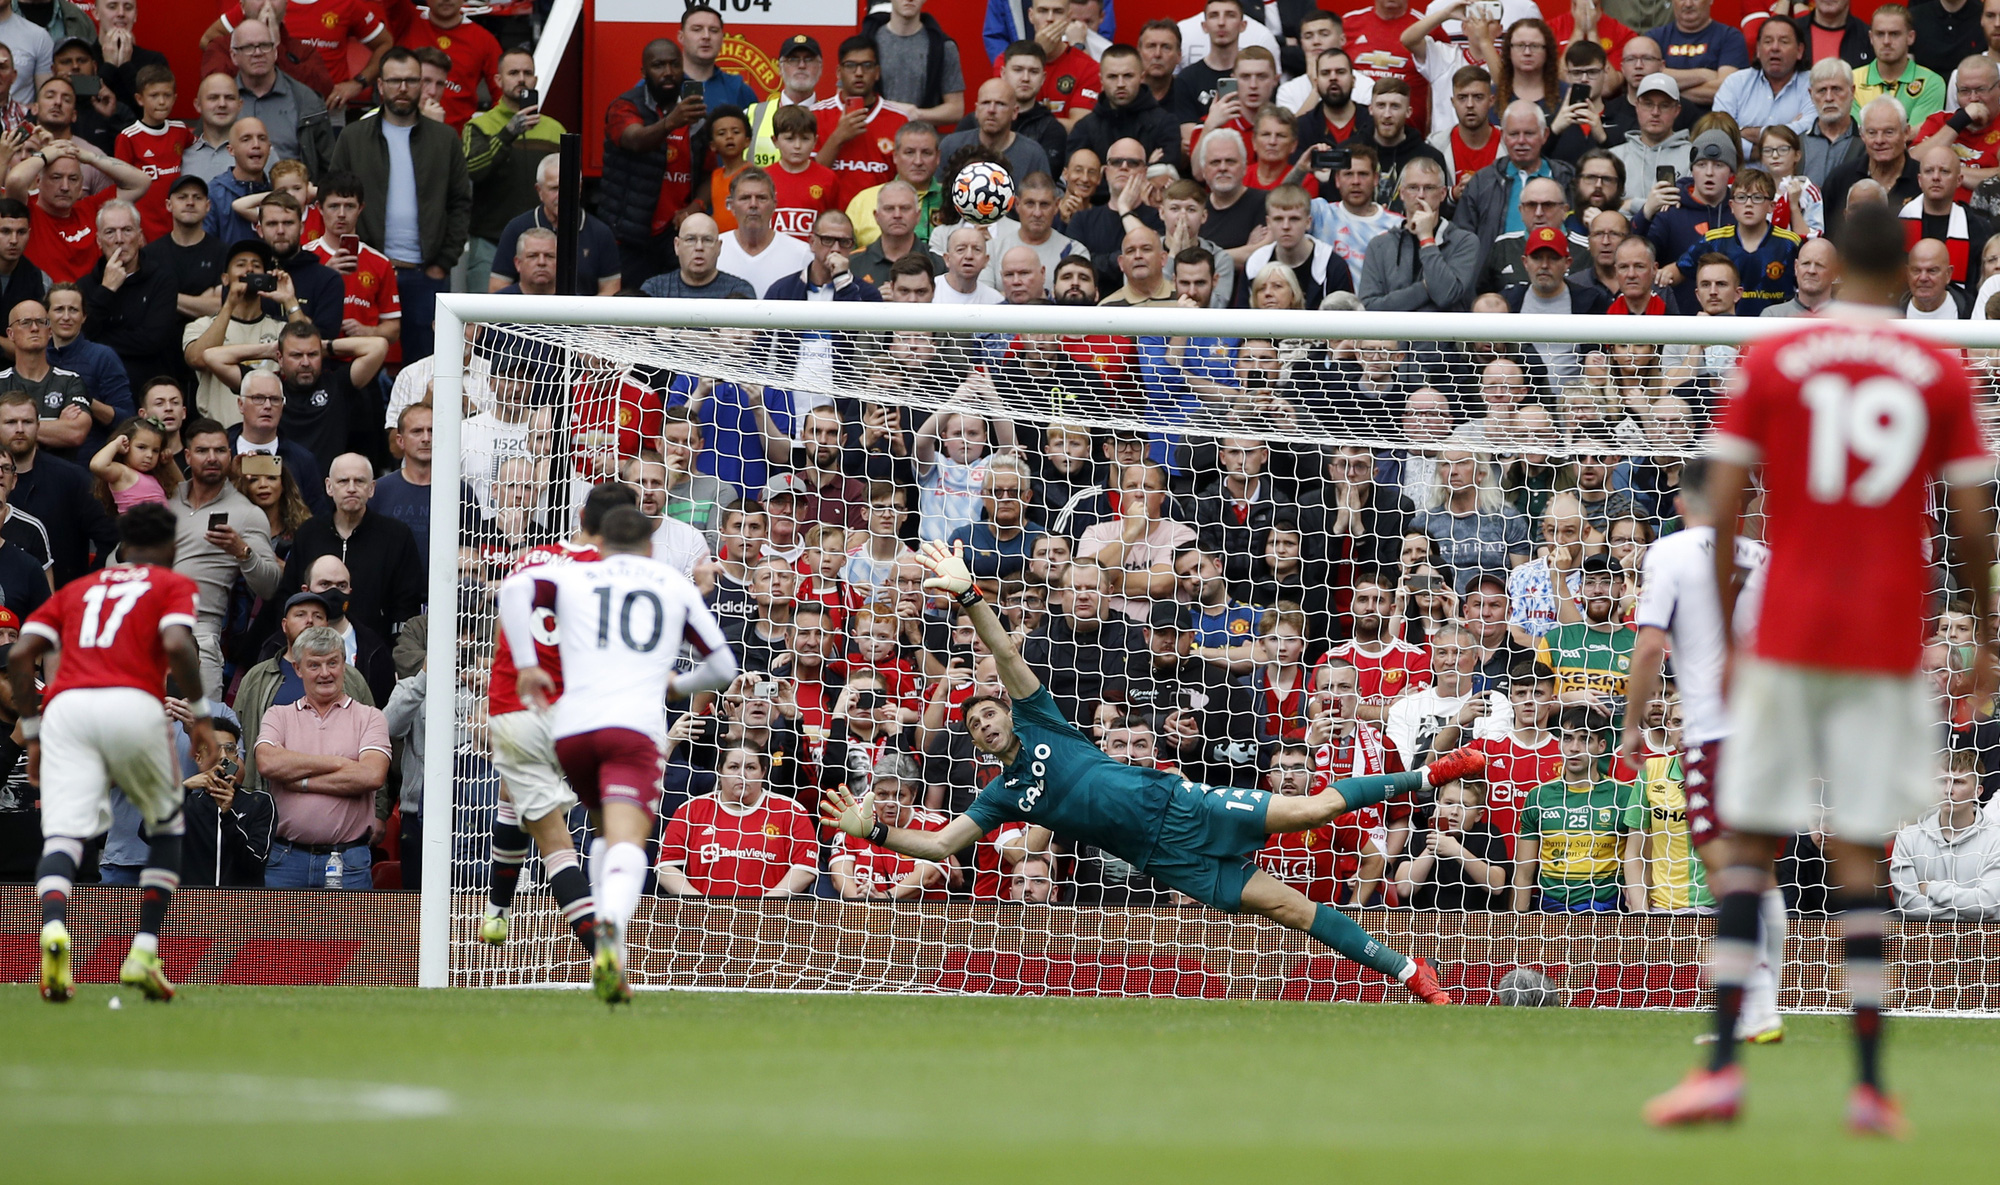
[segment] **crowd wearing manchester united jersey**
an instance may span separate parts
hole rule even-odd
[[[1688,854],[1675,694],[1627,707],[1624,686],[1649,547],[1676,528],[1679,469],[1718,409],[1732,349],[1593,344],[1583,321],[1573,343],[893,335],[849,344],[718,331],[718,349],[768,352],[799,379],[787,390],[641,369],[568,400],[533,347],[496,333],[468,340],[460,604],[476,617],[525,554],[557,544],[589,483],[625,480],[658,526],[654,553],[695,578],[746,673],[672,726],[655,879],[659,892],[1151,902],[1168,896],[1107,852],[999,831],[965,864],[924,865],[817,829],[811,802],[831,782],[875,786],[895,826],[940,828],[994,771],[965,738],[957,704],[998,684],[970,629],[921,591],[914,541],[961,541],[1046,685],[1113,755],[1217,783],[1309,794],[1333,778],[1414,767],[1460,743],[1486,749],[1485,778],[1273,843],[1265,867],[1324,901],[1474,908],[1705,909],[1711,901]],[[849,38],[787,38],[769,94],[720,66],[726,17],[694,3],[671,38],[639,48],[633,85],[601,112],[603,177],[585,194],[574,293],[636,297],[1684,316],[1812,316],[1838,296],[1830,232],[1857,203],[1891,204],[1912,244],[1907,318],[2000,316],[2000,0],[1874,7],[1737,0],[1442,0],[1323,11],[1308,0],[1214,0],[1168,19],[1133,19],[1105,0],[988,0],[981,43],[952,39],[921,0],[884,0]],[[0,316],[0,640],[64,582],[105,562],[116,512],[157,500],[181,519],[178,567],[197,584],[204,692],[240,721],[238,776],[189,790],[217,820],[219,882],[414,888],[421,817],[434,300],[444,290],[557,294],[557,121],[541,113],[533,5],[309,0],[231,2],[201,34],[198,77],[133,39],[138,0],[13,2],[0,26]],[[386,735],[395,754],[372,794],[332,805],[258,773],[257,748],[284,745],[292,705],[354,704],[353,750]],[[1969,623],[1945,589],[1929,654],[1956,744],[1975,750],[1979,801],[2000,785],[2000,725],[1967,695]],[[1642,860],[1552,861],[1537,792],[1583,778],[1611,810],[1567,846],[1637,843]],[[865,391],[943,390],[1158,426],[1151,433],[913,411]],[[945,194],[972,162],[1004,165],[1016,185],[1014,214],[987,228],[964,222]],[[1215,409],[1368,446],[1317,449],[1176,431]],[[0,793],[0,876],[32,837],[34,792],[19,771]],[[344,640],[339,686],[293,668],[292,644],[323,626]],[[135,878],[146,848],[127,810],[96,857],[103,879]],[[1818,843],[1800,835],[1785,864],[1795,907],[1822,903]],[[1601,749],[1631,712],[1646,742],[1637,767]],[[1911,874],[1910,908],[1939,911],[1938,876]],[[1954,774],[1941,811],[1986,826]],[[484,678],[491,642],[466,636],[460,665]],[[574,459],[570,492],[551,501],[556,454]],[[1535,867],[1515,868],[1518,837],[1537,838]]]

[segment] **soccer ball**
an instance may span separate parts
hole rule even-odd
[[[955,177],[951,194],[953,205],[963,219],[975,225],[986,226],[997,222],[1010,211],[1014,203],[1015,191],[1013,180],[1005,168],[995,164],[976,161],[965,166]]]
[[[1517,967],[1503,975],[1497,987],[1497,996],[1502,1005],[1526,1007],[1560,1006],[1562,1002],[1561,992],[1545,974],[1532,968]]]

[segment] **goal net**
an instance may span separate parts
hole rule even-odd
[[[1648,547],[1678,528],[1680,466],[1701,452],[1738,347],[1784,324],[1753,320],[571,299],[441,298],[438,340],[467,336],[465,357],[438,357],[429,663],[451,679],[430,698],[426,757],[423,982],[475,986],[582,984],[588,967],[530,858],[505,948],[478,942],[498,793],[485,731],[497,585],[527,548],[570,536],[593,483],[628,480],[660,525],[654,554],[688,572],[709,596],[745,674],[713,702],[661,706],[670,737],[651,889],[630,932],[634,983],[648,987],[1380,999],[1391,985],[1296,933],[1183,900],[1123,857],[1071,837],[1002,829],[944,866],[894,857],[817,824],[821,786],[874,787],[897,825],[940,828],[998,771],[966,736],[959,704],[999,684],[967,621],[921,590],[912,545],[962,538],[981,582],[1059,707],[1110,755],[1211,786],[1308,794],[1330,777],[1412,768],[1459,743],[1487,749],[1487,775],[1272,841],[1257,863],[1406,953],[1429,957],[1465,1001],[1495,1002],[1515,968],[1538,971],[1571,1006],[1695,1007],[1713,900],[1689,847],[1672,660],[1658,697],[1632,702],[1633,613]],[[2000,1009],[2000,921],[1979,921],[1917,890],[1935,866],[1897,872],[1896,1007],[1940,1011]],[[1969,695],[1965,601],[1940,566],[1926,663],[1939,701],[1939,769],[1959,760],[1991,791],[2000,780],[2000,724]],[[1782,1008],[1842,1007],[1821,835],[1789,838],[1779,870],[1792,920]],[[1959,346],[1985,393],[2000,333],[1929,322],[1917,326]],[[1582,735],[1591,790],[1563,789],[1563,736]],[[1641,757],[1629,765],[1614,752],[1628,717],[1640,725]],[[1912,831],[1909,861],[1937,845]]]

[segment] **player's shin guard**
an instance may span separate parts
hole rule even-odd
[[[1325,904],[1318,904],[1313,922],[1307,931],[1310,935],[1346,958],[1396,979],[1404,979],[1414,965],[1409,958],[1385,946],[1339,910]]]
[[[142,892],[138,929],[134,942],[134,948],[151,951],[158,951],[158,936],[173,895],[179,886],[183,842],[181,833],[171,834],[155,834],[150,837],[150,851],[148,864],[141,872],[139,883]]]
[[[491,840],[491,870],[488,915],[504,914],[510,910],[530,844],[529,838],[520,826],[516,808],[509,799],[499,802]]]
[[[544,856],[550,890],[561,908],[565,920],[588,953],[596,953],[596,904],[576,853],[571,849]]]
[[[1341,794],[1347,810],[1351,811],[1382,802],[1394,795],[1420,789],[1424,783],[1424,773],[1420,770],[1413,772],[1365,776],[1343,779],[1334,783],[1332,788]]]
[[[1882,1004],[1885,991],[1884,950],[1887,916],[1880,894],[1843,898],[1836,904],[1841,916],[1845,965],[1844,974],[1852,1004],[1854,1031],[1857,1047],[1859,1081],[1879,1090],[1879,1049],[1883,1025]]]
[[[1711,1071],[1721,1071],[1733,1062],[1736,1054],[1737,1025],[1743,1009],[1745,987],[1757,959],[1760,892],[1739,890],[1725,892],[1720,903],[1716,934],[1710,945],[1708,974],[1715,993],[1715,1040],[1711,1054]]]
[[[642,893],[647,867],[644,849],[637,844],[622,842],[610,845],[604,855],[601,891],[598,895],[598,912],[615,927],[621,947],[626,939],[626,930]]]
[[[37,867],[37,894],[42,904],[43,924],[65,921],[67,903],[78,867],[83,858],[84,844],[82,840],[60,837],[49,837],[44,840],[42,857]]]

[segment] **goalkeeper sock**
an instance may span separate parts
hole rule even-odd
[[[1844,955],[1844,974],[1853,1007],[1853,1025],[1857,1048],[1859,1082],[1879,1089],[1879,1049],[1883,1025],[1882,1004],[1885,991],[1884,954],[1886,915],[1879,900],[1865,897],[1847,899],[1841,911]]]
[[[165,835],[155,834],[150,837],[150,850],[148,864],[141,872],[139,882],[142,891],[138,936],[142,940],[151,940],[148,949],[157,949],[157,938],[173,894],[179,886],[182,857],[182,838],[180,834]]]
[[[1334,783],[1333,788],[1341,794],[1348,812],[1382,802],[1393,795],[1420,789],[1424,784],[1424,772],[1419,770],[1414,772],[1365,776],[1343,779]]]
[[[575,851],[561,851],[545,857],[545,863],[550,870],[548,885],[572,931],[588,953],[594,954],[596,946],[596,904]]]
[[[1308,934],[1348,959],[1400,980],[1407,978],[1414,965],[1412,960],[1389,948],[1371,936],[1339,910],[1325,904],[1318,904]],[[1391,775],[1400,777],[1413,775]]]
[[[1736,1055],[1736,1028],[1742,1011],[1746,983],[1756,961],[1761,893],[1753,891],[1726,892],[1720,903],[1715,937],[1711,943],[1709,958],[1709,976],[1715,992],[1715,1042],[1712,1048],[1710,1071],[1721,1071],[1733,1063]]]
[[[644,849],[636,843],[622,842],[610,845],[605,855],[601,889],[597,896],[599,914],[615,926],[621,942],[641,895],[647,867]]]
[[[83,841],[61,837],[50,837],[44,840],[42,857],[37,866],[37,893],[42,905],[44,924],[65,921],[67,903],[84,849]]]
[[[519,826],[517,813],[512,802],[502,800],[492,829],[491,858],[492,864],[488,916],[504,914],[510,910],[530,843],[526,834]]]

